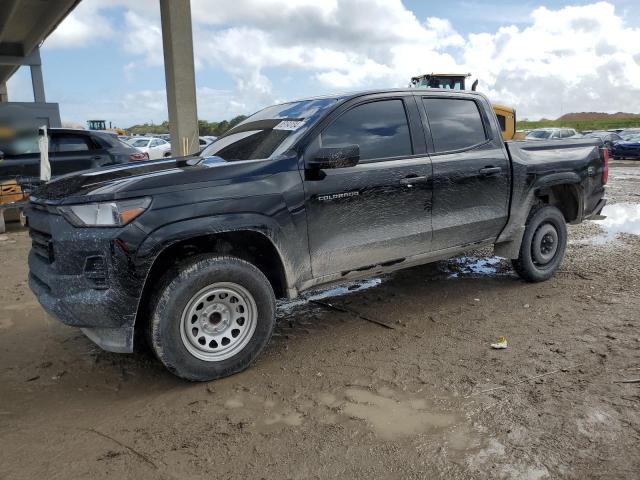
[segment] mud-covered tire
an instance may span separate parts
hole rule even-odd
[[[528,219],[522,241],[518,258],[512,261],[513,268],[520,277],[529,282],[539,282],[547,280],[555,273],[560,266],[565,254],[567,239],[567,229],[565,220],[561,211],[556,207],[547,205],[532,211]]]
[[[202,256],[184,263],[164,276],[157,286],[156,295],[151,299],[150,316],[147,328],[147,338],[154,353],[169,371],[182,378],[193,381],[208,381],[228,376],[245,370],[261,352],[270,340],[275,324],[275,299],[273,289],[264,274],[252,264],[239,258],[227,256]],[[204,325],[206,315],[219,319],[226,315],[227,330],[221,330],[222,334],[234,326],[239,330],[248,326],[248,318],[239,324],[235,305],[244,305],[242,312],[253,311],[254,329],[248,338],[241,337],[243,343],[238,345],[239,351],[230,353],[229,358],[215,358],[215,350],[208,342],[222,349],[222,342],[213,329],[210,336],[205,336],[205,328],[217,328],[214,324]],[[193,329],[202,328],[202,337],[197,339],[197,332],[190,336],[192,314],[200,306],[200,319],[194,319]],[[227,303],[233,300],[234,291],[238,293],[235,303]],[[227,342],[236,340],[228,334]],[[200,339],[205,337],[205,342],[199,347]],[[215,293],[201,300],[208,292]],[[221,329],[223,321],[218,320],[218,325]],[[220,299],[226,293],[225,300]]]

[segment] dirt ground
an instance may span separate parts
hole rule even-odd
[[[77,330],[62,325],[46,316],[27,286],[26,259],[30,243],[26,231],[14,225],[0,240],[0,479],[147,478],[188,479],[253,478],[377,478],[430,479],[503,478],[640,479],[640,383],[620,383],[640,376],[640,164],[617,162],[611,170],[609,219],[570,227],[570,244],[562,270],[549,282],[528,285],[515,277],[508,264],[483,252],[324,292],[312,292],[317,304],[306,298],[281,305],[276,336],[254,366],[242,374],[207,384],[184,383],[171,375],[146,354],[120,355],[102,352]],[[489,348],[503,334],[510,346],[504,351]],[[393,325],[388,329],[365,318]],[[327,303],[347,311],[330,309]]]

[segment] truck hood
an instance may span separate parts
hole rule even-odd
[[[128,164],[96,169],[59,177],[36,189],[31,196],[31,202],[43,204],[60,204],[83,203],[90,201],[103,201],[164,193],[191,188],[197,188],[198,184],[225,183],[245,180],[251,176],[269,174],[273,160],[260,160],[227,162],[218,157],[212,157],[202,160],[198,157],[182,157],[180,158],[152,161],[133,162]]]

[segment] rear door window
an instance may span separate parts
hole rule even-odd
[[[427,115],[435,150],[436,153],[467,149],[487,141],[487,136],[478,107],[475,101],[466,99],[440,98],[431,98],[425,97],[423,100]]]
[[[81,135],[65,134],[52,136],[53,151],[61,153],[66,152],[81,152],[90,150],[91,146],[85,136]]]
[[[366,160],[397,157],[404,157],[412,155],[412,148],[411,139],[407,117],[403,101],[398,99],[376,101],[355,106],[342,115],[321,133],[320,142],[321,147],[342,147],[352,145],[358,145],[360,150],[360,160]]]

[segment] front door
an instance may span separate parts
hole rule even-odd
[[[364,269],[428,251],[431,234],[430,204],[431,200],[431,163],[427,154],[422,130],[414,127],[419,124],[419,114],[413,96],[400,96],[395,98],[378,98],[351,105],[321,132],[306,150],[304,157],[313,155],[319,148],[358,145],[360,150],[360,160],[357,166],[322,170],[320,178],[305,178],[305,188],[309,243],[313,275],[317,277],[339,272],[344,273],[358,269]]]
[[[491,128],[487,114],[473,97],[426,97],[422,99],[432,140],[430,147],[433,169],[434,188],[432,217],[433,233],[432,250],[438,250],[478,242],[497,237],[507,221],[510,190],[510,168],[503,146],[503,142],[495,128]]]

